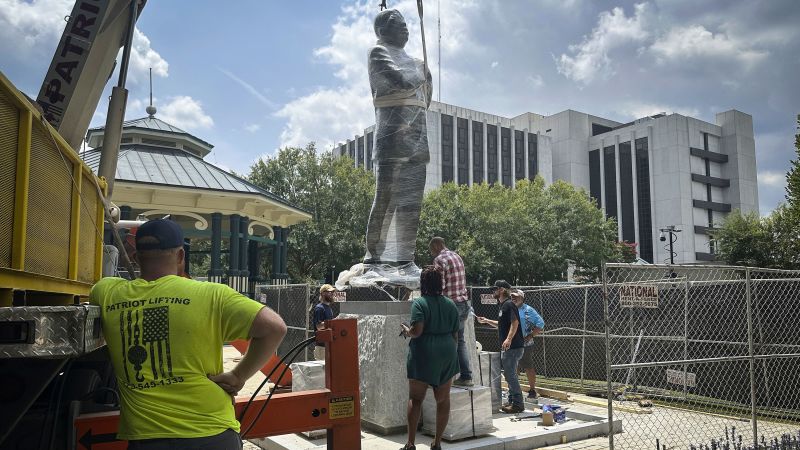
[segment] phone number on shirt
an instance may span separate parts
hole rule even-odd
[[[180,383],[184,381],[184,377],[179,376],[156,381],[152,381],[141,383],[126,383],[127,388],[134,390],[142,390],[147,389],[174,384]]]

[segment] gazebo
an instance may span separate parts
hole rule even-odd
[[[286,282],[287,240],[290,226],[311,219],[311,214],[291,204],[284,199],[208,162],[204,158],[212,151],[213,145],[154,116],[157,110],[151,106],[146,117],[124,122],[112,200],[120,208],[122,220],[131,220],[139,217],[156,218],[168,215],[182,226],[186,239],[187,272],[195,278],[205,278],[209,281],[226,283],[241,292],[253,294],[255,283],[268,280],[262,269],[262,254],[271,253],[272,261],[271,278],[274,283]],[[90,148],[81,155],[87,164],[97,172],[103,143],[104,127],[88,129],[86,140]]]

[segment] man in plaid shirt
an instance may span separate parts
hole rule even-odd
[[[464,330],[465,322],[469,315],[470,309],[466,287],[466,276],[462,258],[455,252],[446,247],[444,239],[440,237],[433,237],[429,244],[429,250],[434,259],[434,265],[443,272],[443,290],[442,294],[454,301],[459,313],[460,324],[458,334],[458,357],[460,369],[460,377],[452,383],[457,386],[472,386],[473,384],[468,353],[464,338]]]

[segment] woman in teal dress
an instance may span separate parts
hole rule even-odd
[[[407,412],[408,426],[408,441],[401,450],[415,450],[415,436],[421,413],[421,408],[428,386],[432,386],[437,405],[436,422],[436,434],[430,449],[435,450],[441,449],[441,436],[448,422],[450,407],[450,390],[453,377],[459,373],[457,354],[457,334],[459,326],[458,310],[452,300],[442,295],[442,273],[433,266],[428,266],[421,272],[421,297],[414,300],[411,309],[411,326],[403,325],[403,334],[411,338],[407,362],[407,376],[409,380],[409,399]]]

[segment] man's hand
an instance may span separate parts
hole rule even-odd
[[[476,316],[476,320],[480,323],[482,324],[486,324],[487,323],[487,319],[485,317],[481,316]]]
[[[503,341],[501,348],[504,351],[506,351],[510,349],[511,341],[510,339],[507,339]]]
[[[232,396],[237,395],[244,385],[246,380],[240,377],[235,372],[231,371],[229,372],[224,372],[217,375],[208,375],[208,378],[219,386],[227,393]]]

